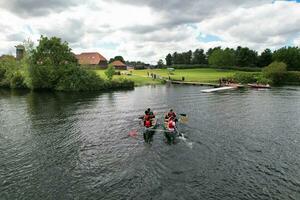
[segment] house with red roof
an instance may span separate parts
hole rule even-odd
[[[78,63],[81,65],[86,66],[98,68],[103,68],[103,69],[107,68],[107,59],[99,53],[97,52],[85,52],[87,53],[83,53],[76,55],[77,60],[78,58]]]
[[[115,61],[114,61],[111,63],[114,67],[115,69],[122,70],[126,70],[127,68],[127,66],[122,62],[118,60],[117,60]]]

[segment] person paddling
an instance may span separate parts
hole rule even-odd
[[[151,117],[152,116],[150,116],[148,111],[145,111],[145,114],[143,118],[144,122],[144,126],[147,128],[151,127],[152,126]]]
[[[154,118],[155,118],[155,116],[153,112],[152,112],[150,108],[149,108],[145,111],[147,111],[151,119]]]
[[[170,117],[171,119],[171,117],[175,119],[176,117],[176,113],[172,110],[174,109],[170,109],[170,110],[167,115],[169,119]]]
[[[175,130],[176,125],[175,120],[175,118],[171,117],[170,116],[168,123],[168,129],[170,132],[174,132]]]

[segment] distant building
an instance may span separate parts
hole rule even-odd
[[[17,60],[21,60],[24,56],[25,48],[23,45],[19,45],[15,46],[16,48],[16,58]]]
[[[78,55],[76,55],[77,60],[78,58],[78,63],[81,65],[94,67],[99,68],[103,68],[103,69],[107,68],[107,59],[99,53],[97,52],[89,52],[85,53],[82,53]]]
[[[122,62],[118,60],[115,61],[111,63],[114,67],[115,69],[122,70],[126,70],[127,68],[127,66]]]

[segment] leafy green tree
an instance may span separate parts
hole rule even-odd
[[[108,68],[105,70],[105,74],[109,80],[113,80],[112,79],[115,73],[115,69],[112,64],[109,64]]]
[[[249,49],[248,47],[242,47],[238,46],[235,52],[235,54],[236,66],[243,67],[255,67],[257,64],[257,58],[258,60],[257,52],[254,51]]]
[[[166,59],[166,64],[167,66],[171,66],[172,64],[172,55],[170,53],[166,56],[165,61]]]
[[[178,53],[176,52],[174,52],[172,56],[172,63],[175,64],[179,64],[178,59]]]
[[[71,51],[69,47],[67,42],[62,42],[60,38],[54,37],[49,38],[47,37],[41,36],[39,41],[39,45],[34,49],[33,49],[31,57],[31,64],[36,65],[48,65],[59,67],[59,66],[63,66],[67,64],[72,64],[76,65],[77,64],[77,60],[75,56]]]
[[[24,88],[26,87],[24,82],[23,67],[22,63],[18,62],[13,56],[9,55],[2,55],[0,61],[0,85],[1,87],[14,88]]]
[[[162,59],[159,59],[159,61],[157,63],[158,68],[162,68],[164,65],[164,63]]]
[[[192,58],[192,51],[190,50],[187,52],[183,53],[184,59],[184,63],[181,64],[191,64]]]
[[[125,63],[125,61],[123,57],[119,55],[118,56],[114,56],[116,57],[110,59],[109,62],[110,63],[111,63],[118,60],[118,61],[122,61],[120,62]]]
[[[221,49],[217,49],[213,51],[213,53],[209,56],[209,60],[208,60],[210,65],[217,66],[233,66],[235,62],[235,58],[234,51],[232,49],[226,48],[225,50]]]
[[[263,73],[265,77],[271,80],[273,84],[277,85],[282,83],[284,81],[284,77],[287,71],[287,65],[285,63],[281,62],[275,62],[277,61],[273,62],[269,65],[263,69]]]
[[[219,47],[209,48],[206,53],[207,60],[208,58],[209,60],[210,55],[216,50],[220,50],[221,49],[220,45]]]
[[[204,50],[202,49],[197,49],[193,52],[192,63],[195,64],[207,64],[206,55],[204,54]]]
[[[271,50],[267,48],[267,49],[264,50],[261,54],[258,59],[258,65],[259,67],[263,67],[268,66],[271,62],[272,64],[272,52]]]
[[[274,51],[273,55],[273,59],[274,61],[283,62],[287,64],[287,69],[290,70],[300,70],[300,49],[297,47],[284,47]]]

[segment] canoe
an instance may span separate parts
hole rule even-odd
[[[143,124],[143,120],[142,122],[143,128],[144,126],[144,131],[143,136],[146,143],[151,143],[153,139],[153,136],[155,132],[155,130],[158,126],[157,119],[153,118],[152,121],[152,126],[148,128],[146,128]]]
[[[272,87],[268,84],[266,85],[260,84],[248,84],[249,87],[254,88],[258,88],[269,89]]]

